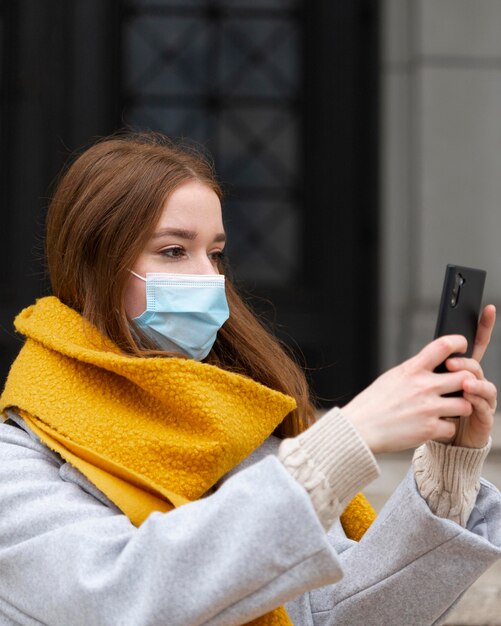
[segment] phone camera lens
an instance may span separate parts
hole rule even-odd
[[[453,296],[451,299],[451,306],[454,307],[456,303],[456,298]]]

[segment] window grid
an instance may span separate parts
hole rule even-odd
[[[214,155],[217,170],[226,190],[225,218],[230,240],[229,251],[232,264],[238,278],[256,283],[286,284],[294,280],[301,262],[298,254],[301,231],[300,199],[301,88],[302,2],[288,0],[230,0],[215,2],[192,1],[188,2],[134,0],[123,4],[123,121],[132,128],[158,130],[175,137],[186,137],[201,144]]]

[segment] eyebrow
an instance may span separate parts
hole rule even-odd
[[[166,236],[173,236],[192,241],[196,239],[199,234],[195,231],[185,229],[173,228],[165,228],[157,231],[152,235],[154,239],[160,238]],[[220,233],[217,233],[214,238],[214,242],[226,242],[226,236],[224,232]]]

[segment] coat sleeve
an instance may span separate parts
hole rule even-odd
[[[22,429],[0,424],[0,624],[71,626],[128,626],[165,625],[174,626],[243,624],[312,588],[332,583],[342,576],[336,553],[317,518],[306,492],[299,486],[276,458],[269,456],[228,479],[214,494],[166,514],[154,513],[137,529],[124,514],[86,490],[84,478]],[[75,473],[81,477],[80,482],[71,478]]]
[[[483,481],[472,513],[465,528],[451,521],[434,516],[416,488],[414,476],[411,470],[359,544],[348,541],[341,534],[339,527],[333,528],[331,539],[337,549],[345,576],[340,582],[311,591],[290,607],[291,612],[304,623],[306,614],[311,614],[311,624],[317,626],[404,624],[427,626],[441,624],[450,608],[473,582],[501,556],[501,497],[499,491],[490,483]]]

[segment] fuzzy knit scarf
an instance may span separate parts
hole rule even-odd
[[[153,510],[165,512],[201,497],[223,476],[261,444],[296,405],[293,399],[242,376],[191,360],[159,357],[141,358],[125,355],[93,326],[54,297],[46,297],[21,312],[16,318],[15,326],[27,339],[11,369],[0,402],[0,412],[14,406],[43,442],[79,470],[127,515],[133,524],[139,526]],[[374,512],[360,493],[342,515],[342,523],[348,535],[358,540],[374,518]],[[291,624],[284,607],[279,608],[251,622],[257,626],[283,626]]]

